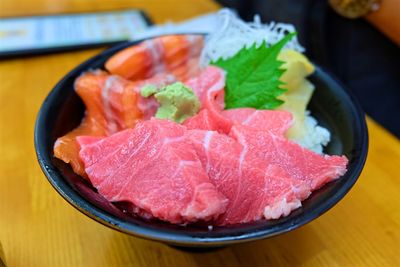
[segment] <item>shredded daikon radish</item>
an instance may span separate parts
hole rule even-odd
[[[296,31],[293,25],[289,24],[271,22],[266,24],[262,24],[258,15],[254,16],[254,21],[246,23],[235,15],[233,12],[228,9],[222,9],[219,13],[219,27],[209,34],[206,40],[204,48],[201,55],[201,64],[204,66],[208,65],[210,61],[215,61],[221,58],[226,59],[234,55],[243,47],[249,47],[255,43],[258,47],[263,41],[269,46],[276,43],[288,33]],[[299,43],[295,36],[284,48],[292,49],[303,53],[304,49]]]

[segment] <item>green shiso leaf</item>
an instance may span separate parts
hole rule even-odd
[[[281,77],[285,70],[281,68],[284,62],[277,59],[279,53],[284,46],[296,33],[290,33],[275,44],[269,47],[264,42],[258,47],[254,44],[248,48],[244,47],[234,56],[228,59],[221,59],[210,63],[225,70],[227,74],[226,80],[225,97],[225,108],[229,109],[247,107],[258,109],[275,109],[284,102],[277,98],[287,90],[280,88],[283,83],[280,80]]]

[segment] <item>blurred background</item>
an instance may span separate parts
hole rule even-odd
[[[218,0],[221,4],[236,9],[243,19],[252,20],[255,13],[259,13],[263,21],[276,21],[294,24],[297,30],[300,43],[305,46],[307,55],[314,61],[338,77],[359,100],[365,112],[400,138],[400,119],[395,114],[400,114],[400,1],[396,0],[370,1],[365,1],[287,0]],[[364,9],[361,4],[372,5],[372,10]],[[353,14],[342,14],[341,10],[353,10]]]
[[[13,266],[221,266],[346,266],[398,266],[399,228],[399,181],[398,177],[400,125],[400,0],[233,0],[0,0],[0,47],[6,51],[0,60],[0,267],[3,262]],[[56,33],[49,37],[53,42],[38,48],[48,48],[56,43],[55,50],[43,51],[34,56],[35,51],[23,48],[33,39],[18,39],[28,30],[28,26],[8,26],[11,19],[21,19],[32,26],[32,16],[69,14],[79,12],[106,12],[143,10],[154,24],[163,24],[169,21],[180,22],[210,12],[215,12],[223,6],[233,8],[245,21],[253,20],[254,14],[259,14],[263,22],[275,21],[291,23],[296,26],[299,40],[306,49],[307,56],[337,77],[357,98],[366,112],[370,136],[368,160],[362,175],[350,194],[332,210],[314,222],[288,234],[206,254],[184,253],[157,243],[132,237],[107,228],[87,218],[67,204],[47,182],[37,163],[33,141],[33,129],[37,113],[47,94],[62,77],[80,63],[94,56],[119,39],[101,38],[88,46],[74,47],[74,52],[63,52],[74,43],[63,38],[78,37],[78,46],[91,34],[95,36],[101,30],[97,23],[91,28],[76,24],[56,24],[55,19],[49,24]],[[128,32],[143,33],[147,30],[146,19],[133,12],[127,18],[134,18],[136,24],[113,31],[104,31],[107,37],[119,32],[119,38]],[[117,16],[109,27],[127,24]],[[386,130],[377,125],[375,121],[384,126]]]

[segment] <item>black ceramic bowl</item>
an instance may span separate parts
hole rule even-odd
[[[328,128],[332,134],[332,140],[324,151],[329,154],[345,154],[349,160],[348,171],[342,178],[326,185],[311,195],[308,199],[303,202],[303,206],[284,218],[268,221],[263,220],[257,222],[225,227],[216,227],[211,231],[201,226],[179,226],[157,221],[151,222],[136,218],[127,216],[117,208],[103,199],[86,180],[74,174],[68,165],[53,157],[52,147],[56,139],[71,130],[79,124],[84,112],[84,107],[80,99],[74,91],[73,86],[75,80],[81,73],[90,69],[101,68],[109,57],[118,51],[137,42],[128,42],[111,48],[88,60],[74,69],[63,78],[50,93],[44,102],[38,114],[35,130],[35,144],[38,161],[44,173],[52,185],[69,203],[88,216],[99,222],[116,230],[136,236],[164,242],[173,245],[192,247],[210,247],[250,241],[269,237],[295,229],[313,220],[334,206],[351,188],[359,176],[364,165],[367,153],[368,141],[367,131],[364,114],[354,98],[341,85],[325,72],[318,67],[311,78],[317,89],[312,98],[309,108],[313,114],[323,126]]]

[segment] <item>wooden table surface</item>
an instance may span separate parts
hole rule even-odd
[[[81,214],[60,197],[43,175],[36,160],[33,143],[33,130],[36,114],[42,102],[55,83],[77,64],[102,50],[93,50],[0,61],[0,239],[8,266],[37,266],[41,267],[84,266],[284,266],[400,266],[400,142],[372,120],[368,119],[370,139],[369,156],[363,172],[355,186],[345,198],[326,214],[314,221],[294,231],[270,239],[232,246],[221,250],[204,254],[194,254],[177,250],[162,244],[129,236],[110,229]],[[203,13],[216,10],[218,6],[210,1],[186,0],[109,1],[105,0],[0,0],[0,16],[129,8],[144,8],[156,22],[164,22],[169,19],[179,20]]]

